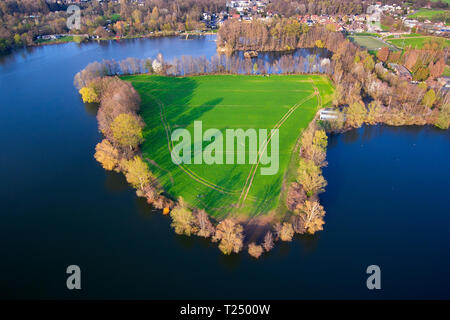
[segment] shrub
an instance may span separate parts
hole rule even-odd
[[[325,187],[327,183],[323,176],[321,170],[312,160],[308,160],[301,158],[297,176],[297,180],[303,187],[303,188],[309,197],[316,193],[323,192]]]
[[[107,140],[105,139],[96,145],[96,153],[94,154],[94,158],[101,164],[103,168],[110,171],[116,168],[119,163],[119,154],[118,150]]]
[[[272,232],[268,231],[265,236],[264,238],[263,247],[267,252],[271,250],[274,246],[274,241]]]
[[[145,185],[149,183],[152,178],[153,178],[151,173],[146,162],[139,156],[135,156],[132,160],[123,159],[120,164],[124,170],[126,179],[133,187],[137,189],[144,190]]]
[[[219,223],[216,229],[216,233],[213,239],[215,241],[220,241],[219,248],[223,253],[227,255],[233,252],[237,253],[242,250],[244,237],[243,234],[243,227],[230,218],[227,218]]]
[[[253,257],[257,259],[260,257],[263,252],[263,248],[259,245],[257,245],[254,243],[250,243],[248,247],[248,253]]]
[[[80,89],[79,92],[81,94],[83,102],[86,103],[98,103],[99,101],[98,95],[97,94],[94,88],[90,87],[84,87]]]
[[[129,147],[131,151],[131,149],[135,148],[140,145],[143,141],[143,135],[142,130],[143,124],[141,120],[136,116],[129,114],[119,114],[114,120],[111,125],[111,131],[114,139],[117,143],[123,147]]]
[[[299,214],[301,220],[300,221],[301,226],[300,230],[305,229],[308,233],[313,234],[319,230],[323,230],[323,224],[325,223],[323,219],[325,212],[323,208],[318,201],[310,201],[306,200],[304,204],[299,207],[296,213]]]
[[[278,230],[278,234],[279,238],[283,241],[292,241],[292,239],[294,235],[294,231],[292,226],[293,225],[287,222],[282,223],[284,224],[278,226],[277,228]]]
[[[197,229],[194,224],[195,222],[195,218],[192,212],[185,204],[182,198],[180,198],[178,205],[171,211],[170,215],[172,219],[172,223],[171,225],[175,230],[176,234],[183,234],[189,236],[197,231]]]

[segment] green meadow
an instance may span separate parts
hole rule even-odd
[[[428,36],[411,36],[406,35],[398,38],[390,38],[386,41],[397,47],[402,48],[410,47],[419,49],[423,48],[424,45],[431,40],[436,40],[434,41],[442,42],[442,47],[450,47],[450,40],[442,37]]]
[[[431,0],[432,2],[436,2],[441,1],[441,2],[446,3],[450,5],[450,0]]]
[[[449,66],[445,66],[445,67],[444,71],[443,76],[450,76],[450,68]]]
[[[42,44],[47,43],[55,43],[53,42],[61,43],[70,42],[74,41],[74,37],[72,36],[64,36],[58,39],[52,40],[54,39],[43,40],[45,39],[39,39],[34,42]]]
[[[355,42],[358,45],[363,48],[365,48],[368,50],[377,50],[383,47],[384,47],[388,46],[382,40],[377,37],[365,35],[353,35],[348,37],[351,41]],[[396,48],[391,48],[394,49]]]
[[[124,76],[124,80],[130,81],[142,98],[140,113],[146,124],[144,131],[145,141],[142,146],[142,152],[150,167],[168,194],[175,198],[181,196],[192,206],[205,209],[209,214],[219,219],[229,215],[252,217],[264,214],[279,212],[278,207],[280,195],[286,178],[286,171],[291,161],[294,148],[298,147],[298,141],[300,134],[313,118],[319,108],[331,102],[333,87],[327,77],[316,75],[273,75],[266,77],[255,75],[216,75],[185,77],[169,77],[148,75]],[[194,137],[194,121],[202,121],[203,133],[209,128],[219,129],[223,135],[225,144],[225,129],[268,129],[268,137],[272,128],[279,127],[279,171],[272,175],[261,175],[261,168],[270,166],[261,164],[249,164],[248,159],[250,155],[248,137],[245,144],[246,164],[186,164],[176,165],[171,158],[171,151],[178,142],[171,142],[171,133],[178,128],[186,128],[192,135],[191,145],[202,143],[203,149],[210,143]],[[271,144],[268,143],[268,155],[272,154]],[[258,143],[267,141],[258,137]]]
[[[434,9],[420,8],[408,17],[416,19],[419,18],[430,19],[436,16],[444,16],[448,19],[450,16],[450,12],[449,10],[441,9]]]

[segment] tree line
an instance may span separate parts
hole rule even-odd
[[[301,23],[296,19],[275,18],[270,22],[258,21],[254,21],[247,23],[235,20],[228,20],[219,30],[217,40],[217,46],[224,51],[229,52],[240,50],[271,51],[290,51],[300,48],[326,48],[332,51],[338,46],[338,41],[342,41],[342,37],[339,37],[337,32],[333,32],[325,27],[311,27]]]
[[[423,50],[413,50],[409,48],[403,52],[391,52],[385,48],[378,54],[378,59],[345,38],[343,34],[323,27],[305,28],[293,20],[281,20],[266,24],[259,22],[246,23],[234,22],[227,23],[219,32],[219,46],[228,47],[229,51],[240,50],[284,50],[294,47],[323,47],[332,52],[331,77],[336,89],[333,98],[333,104],[338,112],[337,119],[321,124],[329,132],[346,130],[368,124],[386,123],[390,125],[433,124],[446,130],[450,123],[450,95],[435,79],[442,74],[447,56],[447,51],[433,41],[426,45]],[[302,146],[296,181],[290,185],[287,197],[288,208],[294,213],[290,220],[276,225],[276,234],[283,240],[289,241],[295,233],[313,233],[323,228],[325,212],[318,199],[318,194],[323,191],[326,184],[321,169],[325,164],[326,133],[313,122],[302,136]],[[411,68],[414,78],[423,81],[418,84],[404,80],[389,69],[388,61],[399,63]],[[295,32],[287,31],[290,26],[295,26]],[[283,37],[279,35],[278,30],[282,30]]]
[[[118,2],[109,1],[105,2],[93,1],[77,4],[81,9],[81,28],[77,30],[68,30],[66,23],[67,19],[66,6],[62,5],[49,4],[44,0],[5,0],[0,2],[0,53],[5,52],[15,47],[34,45],[37,36],[52,34],[76,33],[97,36],[101,38],[144,36],[148,35],[152,32],[162,32],[169,33],[177,31],[204,29],[204,24],[200,22],[202,12],[219,12],[226,9],[226,0],[148,0],[140,2],[125,0]]]
[[[315,1],[309,0],[298,0],[294,1],[278,0],[271,0],[268,10],[270,10],[279,13],[285,17],[291,17],[297,15],[314,14],[319,15],[323,14],[330,15],[334,15],[338,14],[342,15],[353,14],[359,14],[366,13],[367,8],[370,3],[362,0],[340,0],[336,1],[326,0]]]
[[[223,55],[212,56],[209,60],[205,57],[200,57],[184,56],[166,61],[160,53],[157,58],[153,59],[149,58],[144,59],[132,58],[127,58],[121,61],[109,60],[105,60],[91,63],[84,69],[75,75],[74,81],[76,88],[86,87],[87,83],[98,77],[122,75],[145,74],[156,74],[172,76],[200,75],[209,74],[257,74],[261,75],[272,74],[295,74],[314,73],[331,74],[333,67],[333,63],[330,59],[321,57],[321,55],[313,53],[307,57],[302,56],[284,55],[270,62],[262,58],[257,58],[253,59],[247,58],[243,59],[238,55],[227,56]]]

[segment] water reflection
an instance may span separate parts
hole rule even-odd
[[[183,249],[188,249],[190,250],[195,247],[196,244],[194,243],[196,242],[194,238],[189,236],[181,235],[177,235],[179,234],[175,235],[175,241],[177,245]]]
[[[224,268],[226,271],[230,272],[234,271],[238,269],[243,259],[241,254],[235,254],[225,255],[221,254],[219,257],[219,262]]]
[[[291,249],[292,243],[292,242],[281,241],[277,241],[275,245],[276,252],[278,257],[282,257],[284,258],[289,256],[289,253]],[[292,240],[295,241],[297,240]]]
[[[123,174],[112,171],[106,171],[105,169],[105,176],[106,176],[104,185],[106,190],[109,192],[114,193],[120,193],[130,189],[128,184]]]
[[[293,51],[287,52],[258,52],[257,57],[252,57],[251,60],[253,62],[260,61],[267,62],[272,64],[274,61],[278,60],[283,57],[287,56],[308,58],[309,57],[327,58],[331,58],[331,52],[326,49],[322,48],[301,48]],[[232,56],[238,57],[243,60],[245,60],[245,51],[237,51],[232,54]]]
[[[350,144],[358,140],[358,139],[360,132],[361,131],[357,130],[353,129],[353,130],[348,131],[344,134],[342,136],[342,141],[348,144]]]
[[[155,208],[147,203],[146,199],[142,197],[137,197],[136,196],[135,201],[136,208],[140,216],[148,218],[152,218],[156,215],[158,215],[162,214],[162,211]]]
[[[96,117],[98,111],[99,105],[100,104],[94,103],[84,103],[85,110],[87,115],[94,117]]]
[[[305,234],[295,238],[294,242],[295,241],[300,241],[302,247],[306,253],[311,253],[315,251],[318,247],[319,242],[320,238],[320,232],[317,233],[313,235],[307,234]]]
[[[421,135],[426,135],[431,136],[437,134],[435,133],[442,134],[444,138],[448,138],[444,131],[433,126],[419,126],[415,125],[405,126],[391,126],[380,124],[376,125],[365,125],[360,128],[350,130],[343,133],[335,133],[329,134],[329,141],[328,148],[334,148],[338,144],[340,139],[347,144],[351,144],[359,139],[365,143],[369,142],[379,137],[393,134],[398,134],[407,135],[413,139],[410,140],[415,140]]]

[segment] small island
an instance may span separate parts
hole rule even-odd
[[[105,139],[97,145],[95,157],[105,169],[123,172],[127,180],[148,203],[170,215],[175,233],[211,238],[225,255],[245,249],[255,258],[272,249],[276,241],[291,241],[295,234],[312,234],[323,229],[326,211],[320,204],[319,193],[324,192],[327,184],[321,170],[326,164],[327,133],[338,133],[367,124],[410,125],[433,125],[448,130],[450,120],[448,96],[437,79],[445,71],[441,61],[445,51],[439,46],[407,50],[400,56],[386,48],[374,55],[344,37],[342,33],[322,27],[307,27],[290,18],[271,23],[230,21],[218,31],[217,50],[228,54],[210,58],[187,57],[166,62],[161,54],[154,59],[141,60],[130,58],[120,62],[108,61],[93,63],[76,75],[75,82],[85,102],[100,104],[97,116],[99,127]],[[242,163],[225,163],[226,154],[214,154],[215,162],[209,163],[194,160],[182,163],[174,162],[173,153],[177,146],[172,136],[179,128],[189,132],[189,151],[194,157],[217,141],[211,136],[205,138],[204,131],[215,128],[224,135],[226,130],[241,129],[243,136],[235,138],[237,149],[241,143],[244,156]],[[279,130],[279,147],[276,151],[270,144],[272,135],[256,137],[261,148],[257,153],[249,149],[251,138],[245,130],[250,128]],[[261,151],[267,148],[279,155],[278,171],[271,175],[262,175],[260,170],[264,165]],[[259,52],[283,51],[279,59],[269,62],[259,57]],[[411,67],[413,79],[404,79],[392,65]],[[295,56],[289,52],[307,48],[309,56]],[[238,52],[256,52],[239,58]]]

